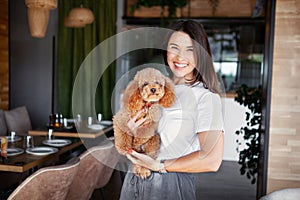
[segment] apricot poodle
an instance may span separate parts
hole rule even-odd
[[[122,100],[123,107],[113,116],[113,123],[115,143],[116,148],[120,154],[125,155],[132,149],[138,152],[147,154],[156,160],[160,147],[160,138],[157,132],[158,123],[161,116],[161,107],[165,108],[170,107],[174,104],[176,98],[175,95],[173,82],[169,78],[165,76],[158,70],[151,68],[146,68],[137,72],[133,80],[128,85],[125,90]],[[145,178],[151,175],[151,171],[145,168],[139,166],[133,165],[133,172],[138,176]],[[137,121],[142,118],[146,118],[144,122],[133,131],[128,126],[129,119],[135,119]]]

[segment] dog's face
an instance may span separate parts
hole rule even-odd
[[[136,78],[138,82],[138,84],[139,90],[143,100],[149,102],[156,102],[158,101],[164,96],[165,92],[165,77],[157,70],[150,68],[142,71],[137,74]]]

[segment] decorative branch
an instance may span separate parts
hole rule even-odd
[[[210,5],[212,9],[212,15],[214,16],[217,10],[217,8],[219,4],[219,0],[209,0]]]

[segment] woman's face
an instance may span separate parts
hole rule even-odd
[[[167,60],[168,64],[174,75],[173,80],[175,84],[183,84],[188,80],[193,79],[193,72],[196,63],[194,53],[194,48],[192,40],[189,36],[189,35],[183,32],[179,31],[177,31],[172,34],[169,40],[167,48]]]

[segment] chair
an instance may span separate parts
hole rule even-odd
[[[73,157],[70,161],[63,165],[59,165],[41,168],[31,175],[24,180],[11,194],[8,198],[8,200],[22,200],[26,199],[37,200],[60,200],[65,199],[69,189],[69,187],[78,170],[80,161],[78,157]]]
[[[112,143],[109,143],[104,145],[91,147],[79,156],[80,160],[79,170],[72,183],[67,197],[68,200],[84,200],[90,199],[95,189],[101,188],[107,184],[110,178],[119,159],[119,155]]]
[[[288,189],[283,189],[272,192],[260,198],[260,200],[293,200],[300,199],[300,188],[286,188]]]
[[[6,136],[7,134],[7,127],[5,119],[4,111],[0,109],[0,136]]]
[[[23,106],[10,110],[4,111],[5,118],[7,127],[8,134],[9,133],[12,131],[14,131],[19,135],[23,135],[28,133],[28,131],[32,129],[31,121],[26,107],[24,106]]]

